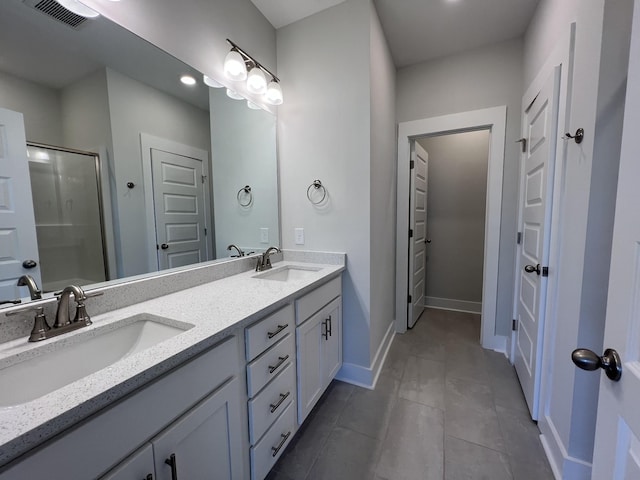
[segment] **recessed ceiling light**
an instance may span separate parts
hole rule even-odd
[[[184,75],[182,76],[181,76],[180,80],[183,84],[191,86],[196,84],[196,82],[195,78],[189,75]]]

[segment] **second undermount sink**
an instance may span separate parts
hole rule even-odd
[[[85,330],[70,337],[64,336],[57,337],[56,341],[43,345],[22,354],[0,360],[0,408],[21,404],[38,398],[109,366],[120,360],[158,344],[193,327],[193,324],[166,319],[148,314],[141,314],[89,330]],[[28,358],[21,360],[19,356]]]
[[[279,281],[283,282],[299,280],[306,278],[315,272],[321,270],[321,268],[313,267],[285,265],[281,267],[276,268],[251,276],[254,278]]]

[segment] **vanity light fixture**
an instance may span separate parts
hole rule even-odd
[[[192,86],[196,84],[197,83],[194,77],[185,74],[180,77],[180,81],[184,84],[190,86]]]
[[[247,80],[247,90],[251,93],[260,95],[264,94],[266,102],[272,105],[279,105],[283,103],[283,98],[282,89],[276,76],[247,53],[231,40],[227,39],[231,49],[226,58],[224,66],[225,73],[230,79],[238,81]],[[236,71],[243,71],[244,75],[231,76]],[[242,67],[238,64],[240,56],[242,63]]]
[[[203,75],[203,82],[208,86],[214,88],[221,88],[225,86],[212,78],[207,76],[208,75]]]
[[[55,0],[58,4],[75,14],[87,18],[94,18],[100,15],[98,12],[87,6],[78,0]]]
[[[247,105],[249,109],[258,110],[262,109],[261,108],[260,106],[254,103],[249,100],[247,100]]]

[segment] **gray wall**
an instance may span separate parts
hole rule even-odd
[[[427,246],[426,281],[426,296],[436,299],[449,299],[452,308],[457,308],[455,301],[482,303],[485,222],[489,144],[490,135],[488,130],[477,131],[431,137],[418,140],[428,153],[427,236],[433,241]],[[427,297],[427,304],[437,305]]]
[[[515,235],[517,224],[518,164],[520,154],[518,145],[513,142],[520,137],[520,113],[522,97],[522,41],[518,39],[397,70],[397,120],[401,122],[502,105],[507,105],[507,117],[505,158],[503,182],[503,203],[501,215],[500,248],[498,270],[498,289],[496,327],[496,334],[509,336],[512,313],[515,251]]]
[[[395,236],[396,214],[396,164],[397,148],[395,140],[395,68],[376,12],[372,7],[370,15],[370,63],[371,143],[371,187],[370,191],[371,205],[371,258],[371,346],[370,357],[373,362],[386,332],[394,321],[395,313]]]
[[[147,229],[154,227],[146,225],[145,207],[153,209],[153,205],[145,205],[140,138],[140,133],[146,133],[210,152],[209,113],[185,103],[175,98],[122,75],[114,70],[107,69],[107,79],[115,171],[115,182],[117,189],[117,216],[119,220],[119,253],[118,260],[119,276],[129,276],[148,272],[147,250],[156,246],[147,244]],[[127,182],[132,182],[139,187],[130,190],[126,187]]]
[[[23,113],[24,117],[26,137],[27,141],[59,146],[63,144],[63,139],[61,123],[61,108],[60,91],[50,88],[4,73],[0,71],[0,107]]]
[[[281,189],[281,208],[283,247],[289,249],[340,251],[347,253],[347,270],[343,276],[344,362],[368,367],[370,362],[370,127],[371,121],[369,71],[370,48],[369,43],[369,2],[365,0],[348,0],[341,4],[289,25],[278,30],[278,71],[286,97],[283,105],[279,107],[278,131]],[[306,189],[314,179],[320,179],[328,191],[328,203],[323,209],[312,206],[306,198]],[[294,227],[303,227],[305,231],[305,246],[294,245]]]

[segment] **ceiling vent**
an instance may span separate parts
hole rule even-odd
[[[25,5],[27,5],[77,30],[87,19],[84,17],[76,14],[65,8],[54,0],[24,0]]]

